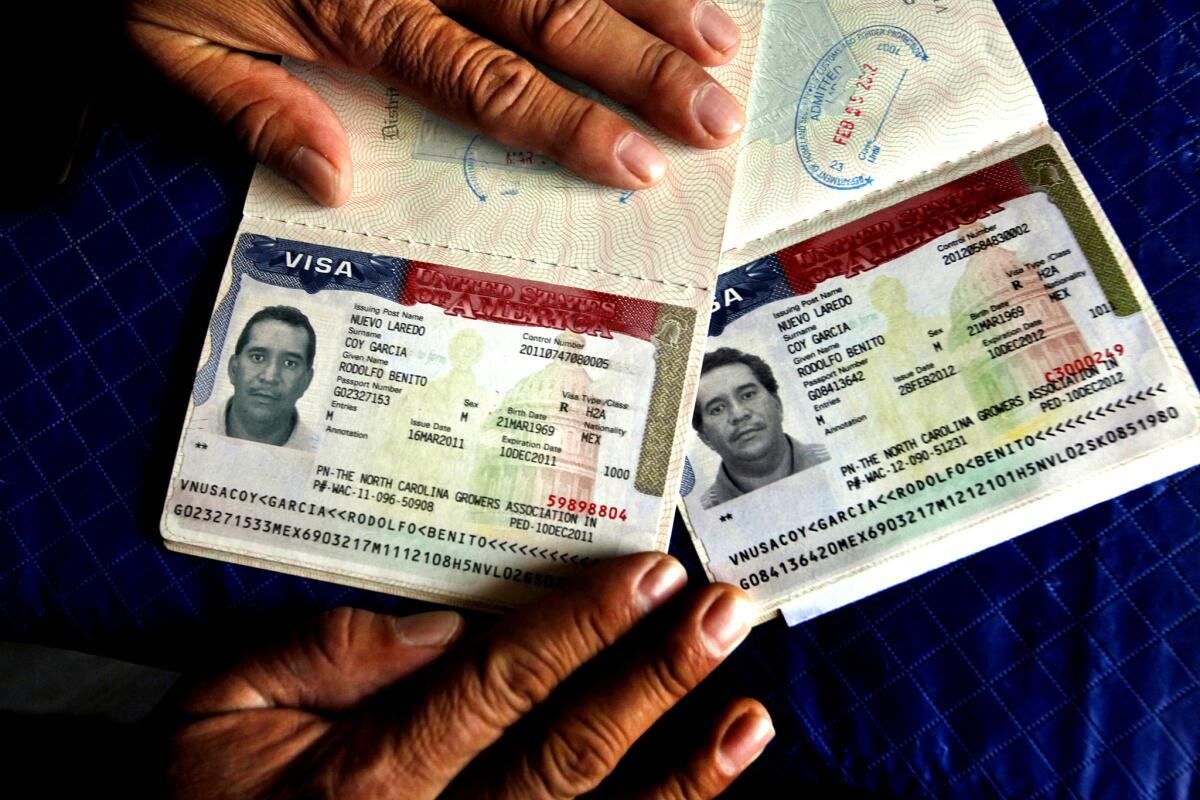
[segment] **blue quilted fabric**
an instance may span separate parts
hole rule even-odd
[[[241,156],[211,144],[219,136],[152,86],[124,85],[79,176],[62,196],[33,210],[0,214],[0,505],[0,637],[63,645],[182,669],[253,640],[253,631],[310,610],[348,603],[400,613],[421,607],[415,602],[167,552],[158,540],[157,519],[197,353],[251,167]],[[730,795],[1129,799],[1200,797],[1200,471],[1192,469],[791,630],[776,621],[761,627],[680,714],[738,692],[758,695],[773,713],[779,737]],[[999,3],[1059,130],[1118,230],[1193,373],[1200,369],[1200,142],[1200,11],[1193,0],[1045,0]],[[694,567],[687,541],[677,536],[674,551]]]

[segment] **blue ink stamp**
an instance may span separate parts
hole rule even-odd
[[[480,165],[471,150],[479,136],[473,136],[463,151],[462,163],[464,179],[468,188],[480,202],[486,202],[487,198],[484,185],[486,183],[485,176],[480,174]]]
[[[902,93],[910,71],[928,61],[929,56],[919,40],[905,29],[891,25],[872,25],[857,30],[843,37],[820,58],[808,77],[796,107],[794,130],[796,152],[802,166],[814,181],[835,190],[856,190],[872,185],[875,168],[884,152],[881,140],[889,116]]]

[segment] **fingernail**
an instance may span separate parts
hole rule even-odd
[[[694,23],[698,31],[709,46],[722,53],[738,41],[740,34],[739,28],[728,15],[710,0],[705,0],[697,6],[694,16]]]
[[[655,145],[639,133],[629,132],[619,143],[616,151],[618,159],[627,170],[643,181],[650,183],[657,182],[665,172],[667,164],[665,158]]]
[[[325,205],[331,206],[338,201],[342,176],[332,163],[315,150],[302,145],[293,154],[287,169],[288,176],[315,199]]]
[[[445,645],[457,637],[463,625],[463,619],[460,614],[450,611],[437,611],[394,619],[395,627],[399,640],[404,644],[416,647],[436,647]]]
[[[668,557],[661,560],[641,577],[637,587],[637,594],[641,602],[643,611],[647,612],[660,605],[685,585],[687,578],[685,570],[680,563],[673,558]]]
[[[731,775],[739,773],[758,757],[775,734],[774,728],[769,718],[755,712],[746,712],[728,727],[719,744],[718,749],[720,764],[725,773]]]
[[[744,597],[727,590],[717,598],[705,611],[701,620],[701,628],[705,642],[714,656],[721,657],[733,650],[750,632],[752,606]]]
[[[721,87],[713,83],[708,83],[697,92],[694,102],[694,112],[699,122],[713,138],[725,138],[739,131],[746,124],[743,111],[731,95]]]

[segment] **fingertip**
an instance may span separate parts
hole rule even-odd
[[[648,139],[636,131],[631,131],[620,138],[615,148],[615,156],[620,166],[635,179],[637,184],[631,188],[643,188],[657,184],[665,174],[667,167],[667,160],[660,150]]]
[[[752,702],[731,720],[719,736],[717,748],[717,766],[726,776],[735,777],[743,771],[758,758],[775,735],[773,724],[767,711],[758,702]]]
[[[723,658],[733,651],[748,635],[752,627],[754,616],[754,605],[746,594],[735,587],[725,586],[717,586],[712,589],[713,596],[701,613],[699,625],[702,641],[715,658]]]
[[[694,751],[683,768],[675,770],[646,790],[635,794],[639,798],[660,800],[665,797],[712,798],[718,796],[748,767],[760,756],[776,734],[769,714],[762,704],[750,698],[742,698],[728,705],[714,726],[706,730],[704,743]]]
[[[305,145],[299,145],[289,160],[286,172],[287,176],[301,187],[316,201],[331,208],[339,207],[347,202],[351,194],[352,176],[349,167],[340,168],[318,151]]]
[[[738,102],[726,89],[714,82],[703,84],[696,92],[693,98],[693,113],[702,128],[713,141],[700,146],[723,147],[730,143],[745,127],[746,119],[744,111]]]
[[[684,588],[687,582],[687,574],[680,562],[671,556],[663,556],[646,570],[638,580],[636,591],[643,613],[647,613],[661,605]]]
[[[740,28],[724,11],[711,0],[703,0],[696,5],[693,17],[693,23],[701,38],[710,50],[712,56],[703,60],[711,65],[727,63],[738,52],[741,35]]]
[[[440,610],[393,619],[394,630],[400,643],[411,647],[446,648],[461,637],[465,624],[464,618],[457,612],[446,610]]]

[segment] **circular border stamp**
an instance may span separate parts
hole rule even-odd
[[[863,27],[843,37],[820,58],[808,77],[796,107],[794,138],[797,156],[808,175],[815,181],[831,189],[850,190],[861,189],[873,183],[872,174],[883,150],[880,140],[889,116],[907,81],[909,71],[930,59],[919,40],[905,29],[892,25],[881,24]]]

